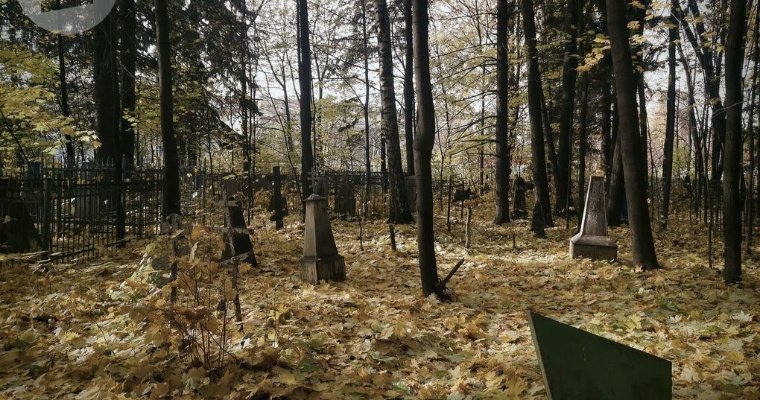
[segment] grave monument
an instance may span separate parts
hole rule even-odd
[[[524,219],[528,217],[527,207],[526,202],[526,194],[527,184],[522,177],[518,177],[515,179],[514,186],[513,211],[512,216],[513,219]]]
[[[574,236],[570,239],[570,254],[571,258],[589,258],[597,260],[615,260],[617,256],[617,245],[615,241],[608,236],[608,228],[606,219],[604,178],[600,176],[593,176],[590,181],[586,197],[583,217],[579,233]]]
[[[274,166],[273,168],[271,180],[273,181],[273,191],[268,210],[275,212],[270,218],[270,220],[275,222],[275,229],[278,230],[284,227],[283,218],[288,215],[287,206],[285,198],[282,194],[281,185],[281,175],[279,166]]]
[[[242,202],[235,196],[239,191],[239,187],[232,184],[224,186],[224,196],[225,200],[224,203],[226,211],[226,218],[227,230],[225,236],[227,249],[226,253],[231,257],[238,257],[244,262],[250,263],[255,267],[257,264],[253,247],[243,213]],[[233,191],[238,189],[238,192]]]
[[[339,187],[336,191],[335,212],[346,217],[354,217],[356,214],[356,199],[354,193],[354,187],[353,183],[348,175],[342,177]]]
[[[325,198],[316,194],[312,194],[305,201],[306,208],[304,238],[304,252],[301,260],[300,275],[302,280],[316,284],[322,281],[345,281],[345,265],[344,258],[339,255],[332,232],[327,209],[327,202]]]

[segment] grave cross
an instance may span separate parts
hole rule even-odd
[[[310,185],[312,193],[316,193],[316,189],[317,181],[318,181],[316,168],[312,167],[309,178],[307,179],[310,181]],[[306,196],[306,194],[303,195]]]

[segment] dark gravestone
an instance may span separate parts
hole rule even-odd
[[[407,203],[410,210],[412,214],[416,214],[416,176],[406,176],[405,178],[407,199]]]
[[[575,400],[582,399],[605,400],[668,400],[672,398],[672,383],[671,362],[644,352],[570,326],[529,311],[528,317],[535,347],[537,353],[548,395],[551,400]]]
[[[545,220],[544,215],[543,208],[540,202],[536,201],[534,204],[534,208],[532,217],[531,222],[531,230],[535,235],[537,237],[542,238],[546,238],[545,227]]]
[[[26,173],[26,183],[30,185],[37,186],[42,184],[43,174],[43,168],[41,162],[33,161],[28,162],[28,167]]]
[[[0,253],[10,253],[25,252],[42,248],[43,242],[25,203],[18,192],[16,182],[9,179],[0,178]]]
[[[571,258],[589,258],[599,260],[614,260],[617,256],[617,246],[614,240],[608,236],[608,230],[606,216],[604,178],[600,176],[593,176],[590,180],[585,204],[583,217],[579,233],[570,239],[570,254]]]
[[[513,209],[512,218],[515,219],[525,219],[528,215],[526,201],[526,195],[527,185],[525,181],[522,177],[515,178],[514,187]]]
[[[287,210],[287,205],[281,189],[281,179],[280,168],[279,166],[275,166],[272,173],[273,189],[272,195],[269,206],[269,211],[273,211],[274,213],[270,218],[270,220],[275,222],[277,231],[283,227],[283,220],[284,216],[288,215]]]
[[[312,194],[305,201],[306,205],[303,258],[301,260],[300,276],[302,280],[316,284],[322,281],[345,281],[345,265],[344,258],[339,255],[332,232],[327,209],[327,203],[325,198],[316,194]]]
[[[356,215],[356,199],[354,193],[354,186],[348,175],[343,177],[336,193],[335,210],[336,213],[344,216],[352,217]]]
[[[221,182],[222,194],[224,199],[226,200],[234,196],[238,193],[242,191],[240,183],[237,179],[225,179]]]
[[[229,246],[228,250],[230,257],[238,257],[244,262],[248,262],[255,266],[257,264],[252,244],[243,213],[241,202],[236,199],[236,192],[229,192],[225,191],[226,220],[227,224],[226,245]]]
[[[327,176],[319,176],[313,175],[312,184],[313,194],[316,194],[324,198],[325,204],[329,207],[329,186]]]
[[[455,202],[462,202],[466,200],[469,200],[474,198],[474,194],[471,188],[465,188],[461,187],[463,188],[456,189],[454,193],[453,200]]]

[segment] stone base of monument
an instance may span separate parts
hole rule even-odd
[[[618,247],[615,241],[611,238],[607,236],[603,236],[583,235],[579,233],[570,239],[570,255],[572,259],[581,258],[587,258],[597,260],[616,260]]]
[[[529,215],[527,211],[525,210],[514,210],[511,215],[511,218],[516,220],[520,220],[527,219]]]
[[[345,264],[344,257],[339,255],[327,257],[304,257],[301,259],[300,272],[301,279],[309,283],[317,284],[321,281],[342,281],[346,279],[345,270]]]

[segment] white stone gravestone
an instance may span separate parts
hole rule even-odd
[[[608,228],[606,219],[604,178],[600,176],[593,176],[590,181],[586,197],[583,217],[579,233],[574,236],[570,239],[570,254],[571,258],[587,258],[599,260],[615,260],[617,257],[617,245],[615,241],[608,236]]]

